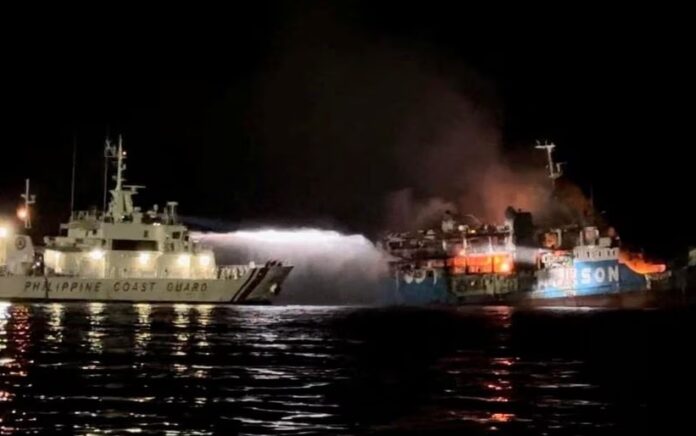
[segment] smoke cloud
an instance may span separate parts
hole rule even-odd
[[[538,212],[549,193],[548,180],[544,179],[543,157],[532,166],[517,159],[507,159],[502,140],[503,110],[494,84],[469,68],[455,56],[413,41],[374,35],[369,30],[341,22],[328,7],[300,14],[279,33],[277,50],[268,61],[268,70],[260,83],[252,125],[256,142],[271,146],[273,162],[266,170],[276,176],[277,182],[265,187],[270,197],[277,198],[275,206],[293,215],[331,216],[360,230],[373,233],[385,229],[404,230],[426,225],[447,209],[475,215],[486,221],[500,222],[508,205]]]

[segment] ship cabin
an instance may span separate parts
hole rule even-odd
[[[386,251],[404,261],[414,262],[419,266],[429,268],[450,268],[454,274],[511,274],[514,268],[515,248],[512,227],[508,225],[467,225],[456,222],[448,212],[443,219],[441,229],[433,229],[411,233],[391,234],[386,239]]]
[[[485,225],[478,228],[470,228],[464,231],[461,248],[452,259],[453,273],[458,274],[511,274],[514,268],[515,247],[512,241],[512,230],[508,225],[501,226]]]

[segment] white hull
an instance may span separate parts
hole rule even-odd
[[[162,302],[251,303],[269,302],[279,293],[282,283],[293,268],[287,266],[252,267],[244,274],[235,279],[181,279],[149,278],[107,279],[54,276],[50,277],[36,276],[0,276],[0,300],[77,300],[100,301]]]

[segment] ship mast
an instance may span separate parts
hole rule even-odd
[[[543,144],[537,142],[536,149],[546,150],[548,162],[547,167],[549,171],[548,176],[550,179],[554,189],[556,185],[555,181],[563,175],[562,165],[565,163],[559,163],[555,162],[553,156],[553,152],[556,146],[554,143],[550,143],[546,142]]]
[[[122,143],[122,137],[119,135],[117,147],[107,147],[107,158],[116,159],[117,167],[116,175],[113,177],[116,182],[116,186],[111,191],[112,199],[109,205],[108,213],[112,216],[114,222],[118,222],[122,221],[127,212],[127,202],[124,194],[126,194],[123,190],[123,172],[125,168],[124,160],[125,154]]]
[[[108,172],[109,160],[114,159],[117,161],[117,174],[112,178],[116,181],[116,185],[115,189],[110,191],[114,196],[121,192],[123,187],[122,182],[124,181],[123,176],[123,172],[126,168],[123,161],[126,154],[123,150],[122,140],[122,136],[118,135],[118,145],[114,146],[109,138],[105,139],[104,159],[105,157],[104,170],[104,187],[103,210],[107,211]]]
[[[104,157],[104,168],[103,191],[103,203],[102,212],[106,214],[107,208],[107,201],[108,181],[108,177],[109,159],[113,159],[116,152],[115,147],[111,145],[111,140],[107,137],[105,140]]]
[[[25,193],[21,194],[21,197],[24,201],[24,206],[18,212],[18,216],[24,223],[24,229],[31,229],[31,217],[30,206],[36,203],[36,195],[30,194],[30,179],[25,179]]]
[[[116,184],[115,191],[121,191],[122,189],[123,174],[123,170],[125,170],[125,164],[122,162],[125,156],[125,152],[123,151],[122,142],[122,137],[119,135],[117,151],[117,167]]]
[[[107,158],[116,159],[117,168],[116,174],[113,178],[117,185],[110,191],[112,198],[109,204],[107,215],[110,215],[114,222],[122,222],[127,217],[132,215],[134,211],[132,196],[137,194],[137,188],[144,188],[144,186],[130,185],[124,185],[125,179],[123,174],[126,169],[125,159],[126,159],[126,151],[123,150],[122,138],[119,134],[118,145],[115,147],[107,147]]]

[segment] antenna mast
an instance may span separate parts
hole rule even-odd
[[[123,162],[123,158],[125,157],[125,153],[122,147],[122,138],[120,134],[118,138],[117,159],[117,169],[116,182],[116,186],[115,190],[120,191],[122,190],[123,174],[123,170],[125,169],[125,165]]]
[[[112,195],[112,200],[109,204],[107,213],[111,216],[114,222],[121,222],[128,216],[132,215],[134,211],[132,200],[132,196],[137,194],[137,189],[143,187],[134,185],[124,185],[125,179],[123,174],[126,169],[125,160],[127,156],[126,151],[123,150],[122,138],[119,134],[118,145],[110,156],[110,158],[116,159],[117,167],[116,175],[112,177],[116,183],[115,187],[110,191]]]
[[[555,181],[563,175],[562,165],[565,163],[558,163],[554,162],[553,156],[553,152],[556,146],[554,143],[550,143],[546,142],[543,144],[537,141],[536,149],[546,150],[548,162],[547,167],[549,171],[548,175],[552,182],[553,187],[555,188]]]
[[[107,203],[108,177],[109,159],[112,159],[116,157],[116,147],[112,145],[110,139],[107,137],[105,141],[104,156],[104,169],[103,192],[103,213],[106,213]]]
[[[36,203],[36,195],[30,194],[30,179],[25,179],[25,193],[20,196],[24,199],[24,204],[23,208],[18,211],[18,216],[24,223],[24,229],[31,229],[31,217],[30,206]]]

